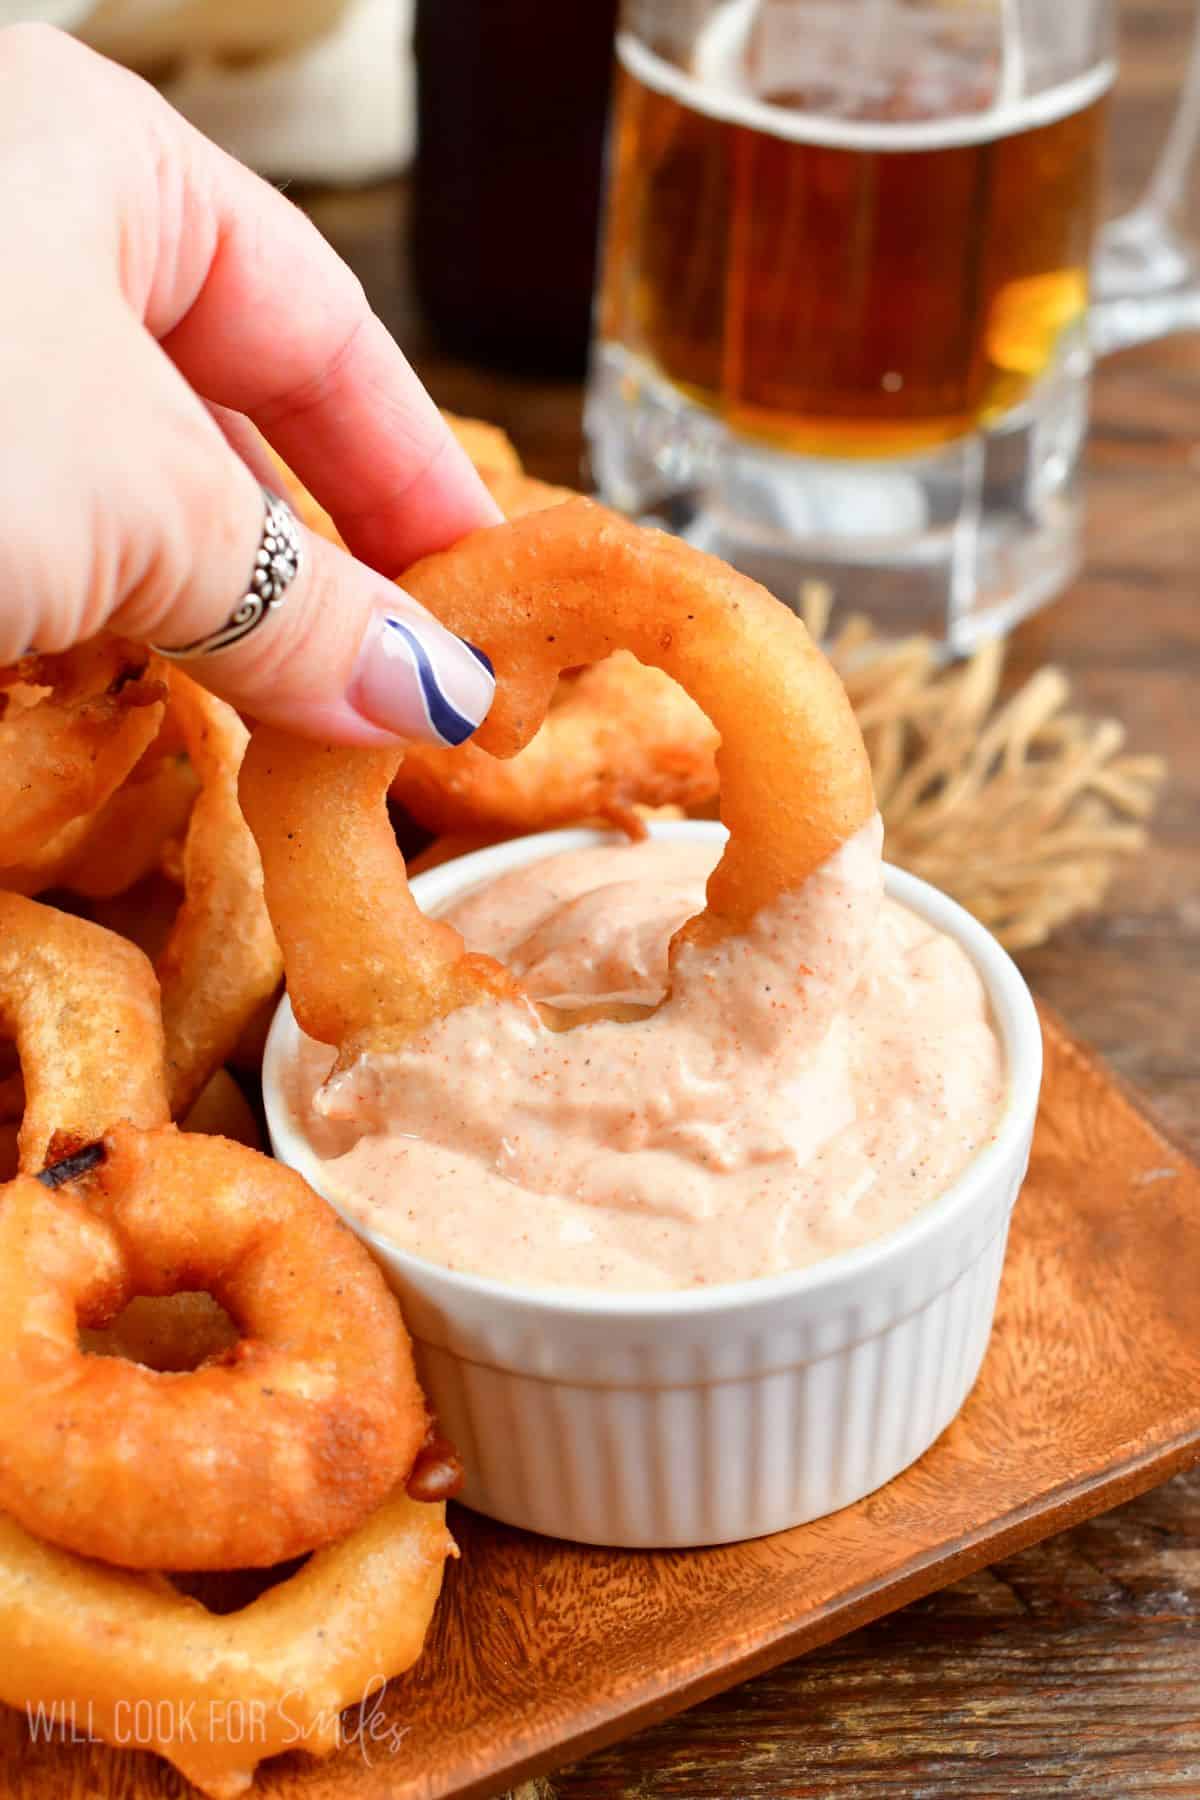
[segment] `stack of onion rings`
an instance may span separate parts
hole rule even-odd
[[[431,1431],[397,1308],[365,1250],[295,1174],[232,1142],[180,1133],[168,1124],[161,1021],[153,972],[140,950],[96,925],[14,894],[0,894],[0,1025],[16,1042],[30,1099],[20,1133],[26,1169],[68,1153],[40,1176],[20,1175],[0,1191],[0,1562],[0,1698],[26,1708],[48,1701],[84,1709],[97,1736],[160,1751],[216,1800],[244,1792],[260,1759],[291,1747],[322,1755],[342,1740],[338,1712],[418,1656],[452,1545],[441,1503],[462,1472]],[[323,1544],[299,1571],[233,1612],[212,1613],[154,1569],[273,1563]]]
[[[237,774],[249,735],[234,710],[176,668],[133,656],[117,639],[98,639],[67,658],[30,660],[7,673],[12,688],[29,689],[28,675],[47,679],[63,662],[71,664],[49,696],[18,710],[11,723],[40,737],[51,729],[76,749],[75,763],[92,740],[92,713],[119,724],[120,761],[110,754],[105,781],[119,780],[90,810],[77,812],[36,850],[24,823],[12,835],[27,857],[0,873],[0,889],[26,894],[62,889],[111,920],[121,907],[108,906],[166,867],[183,887],[182,899],[169,898],[173,920],[156,954],[166,1038],[172,1116],[183,1118],[214,1073],[230,1058],[277,993],[283,967],[264,904],[259,856],[237,801]],[[132,667],[144,671],[137,681],[113,679],[97,699],[92,690],[103,676]],[[0,1084],[0,1117],[19,1109],[19,1086]],[[72,786],[72,805],[89,805],[101,788]],[[140,937],[145,904],[138,894],[131,905],[131,929]]]

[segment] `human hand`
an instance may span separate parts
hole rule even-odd
[[[369,744],[399,736],[458,742],[485,717],[494,686],[488,665],[386,578],[501,514],[348,269],[295,206],[192,129],[141,80],[43,25],[0,29],[0,419],[0,667],[28,650],[59,651],[104,629],[166,647],[191,644],[224,626],[247,589],[265,518],[260,480],[273,483],[251,420],[333,515],[353,556],[303,530],[302,569],[260,627],[220,653],[189,659],[187,670],[246,712],[304,734]]]

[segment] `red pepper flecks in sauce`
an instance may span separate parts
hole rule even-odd
[[[457,1010],[394,1055],[367,1059],[323,1089],[333,1053],[305,1041],[284,1080],[292,1118],[324,1160],[323,1185],[352,1215],[404,1248],[442,1264],[514,1281],[622,1289],[688,1288],[794,1270],[884,1234],[935,1198],[993,1136],[1007,1090],[1003,1054],[974,965],[953,941],[882,895],[879,823],[872,822],[795,892],[767,907],[745,935],[676,956],[668,997],[655,1013],[546,1032],[513,1007],[484,1005]],[[717,846],[693,840],[653,839],[573,851],[515,870],[447,911],[470,945],[506,961],[536,1000],[570,1008],[605,1000],[650,1007],[667,991],[667,947],[676,928],[700,907]]]

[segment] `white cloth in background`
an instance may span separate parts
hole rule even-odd
[[[202,131],[270,179],[355,184],[395,173],[411,159],[415,125],[414,74],[411,51],[412,0],[238,0],[143,0],[0,0],[0,24],[38,17],[72,30],[94,47],[158,79],[165,96]]]
[[[0,0],[0,26],[30,20],[38,20],[67,29],[74,29],[91,9],[91,0],[41,0],[40,4],[24,5],[18,0]]]

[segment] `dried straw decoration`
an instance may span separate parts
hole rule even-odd
[[[1001,640],[985,644],[964,662],[944,664],[929,638],[883,639],[865,617],[848,618],[824,646],[845,683],[870,755],[879,805],[885,822],[887,858],[951,893],[1012,950],[1040,945],[1062,922],[1100,906],[1118,858],[1140,850],[1166,769],[1161,757],[1123,753],[1124,729],[1115,719],[1094,719],[1068,710],[1070,685],[1061,671],[1047,665],[1002,703],[998,695],[1006,648]],[[802,609],[810,632],[823,639],[829,618],[830,590],[814,582],[805,588]]]

